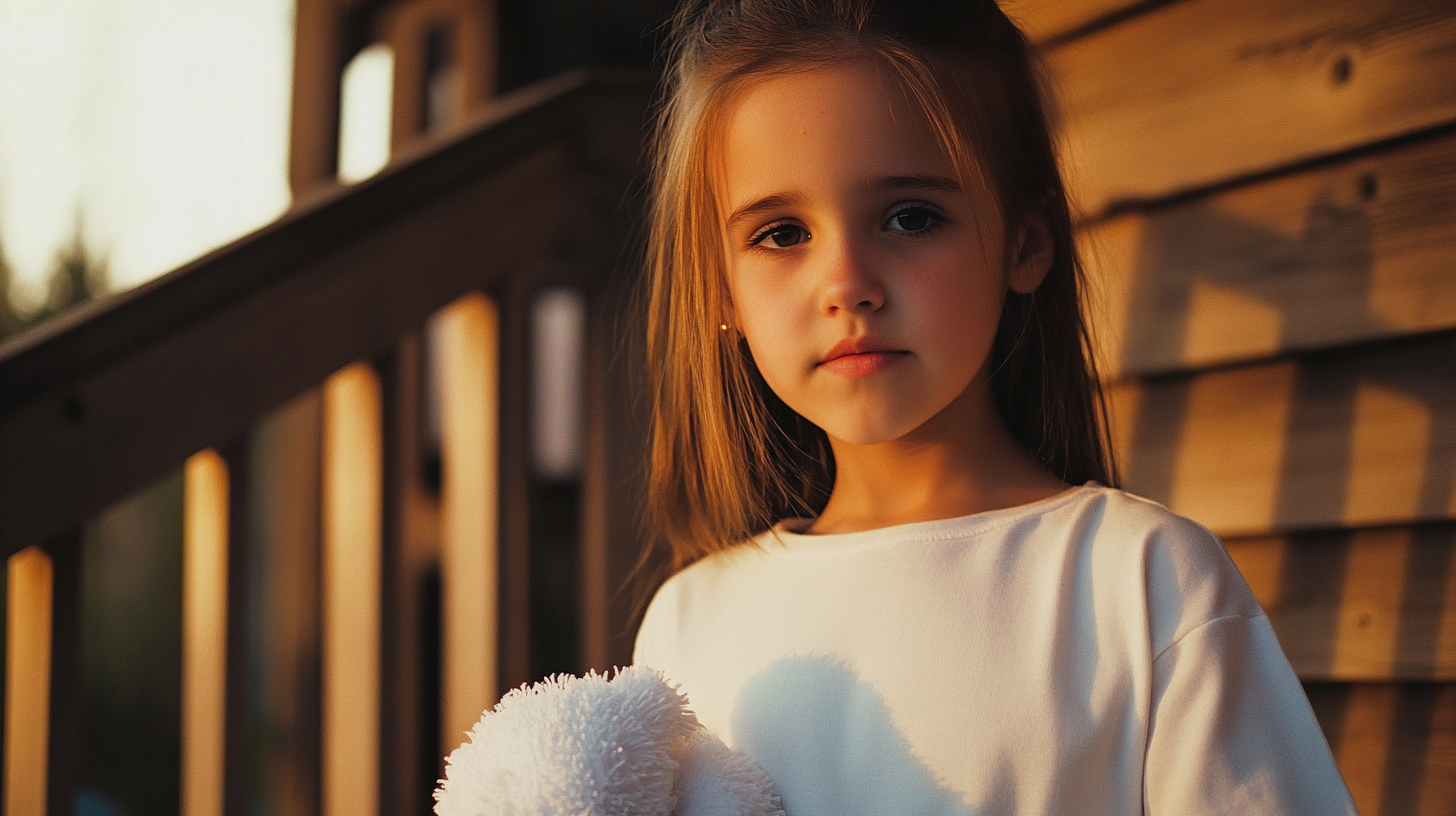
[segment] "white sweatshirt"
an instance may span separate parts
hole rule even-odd
[[[1092,484],[1026,506],[848,534],[797,535],[793,521],[678,573],[657,592],[638,635],[634,662],[657,668],[684,690],[702,723],[764,765],[791,816],[965,814],[1201,816],[1205,814],[1353,814],[1354,808],[1315,718],[1265,616],[1214,535],[1152,502]]]

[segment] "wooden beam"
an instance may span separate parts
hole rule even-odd
[[[0,554],[8,554],[100,509],[166,473],[193,451],[244,432],[257,419],[350,361],[377,354],[445,303],[469,291],[498,285],[544,254],[616,252],[621,236],[599,231],[597,206],[614,207],[635,158],[642,116],[640,85],[630,84],[586,114],[567,91],[525,115],[487,123],[365,183],[351,194],[295,215],[199,262],[55,326],[0,349]],[[598,183],[583,174],[570,140],[590,136],[593,173],[609,173]]]
[[[1351,350],[1114,387],[1110,392],[1114,446],[1129,489],[1165,503],[1228,537],[1322,528],[1400,524],[1456,518],[1456,338],[1449,334]]]
[[[532,661],[531,580],[531,473],[529,460],[530,418],[530,302],[533,287],[529,279],[517,279],[500,292],[499,357],[500,390],[497,414],[499,418],[499,603],[497,695],[533,680]]]
[[[320,812],[320,713],[321,591],[320,580],[322,399],[316,387],[264,418],[253,432],[249,455],[249,521],[257,571],[250,581],[255,588],[258,642],[263,643],[257,675],[257,715],[270,739],[258,747],[256,769],[268,782],[263,793],[264,811],[282,816],[313,816]]]
[[[322,816],[376,816],[379,807],[380,643],[382,468],[380,383],[374,371],[366,364],[354,363],[331,376],[323,386],[323,520]]]
[[[429,811],[434,780],[439,778],[438,723],[425,721],[427,713],[420,701],[434,697],[439,689],[424,684],[438,675],[438,667],[427,665],[426,636],[427,575],[439,566],[438,509],[422,484],[422,444],[423,344],[419,334],[408,334],[377,362],[382,388],[382,426],[385,432],[383,471],[383,627],[381,647],[383,678],[381,740],[381,814],[402,816]],[[428,784],[421,784],[424,757],[428,755]]]
[[[1453,816],[1456,812],[1456,684],[1442,683],[1357,684],[1315,683],[1305,687],[1361,815],[1366,816]]]
[[[1456,120],[1456,51],[1456,6],[1434,0],[1188,0],[1163,6],[1055,49],[1049,60],[1062,96],[1070,182],[1081,212],[1096,216],[1119,202],[1144,201],[1268,171]]]
[[[227,464],[215,450],[207,449],[188,458],[184,470],[184,505],[182,690],[181,717],[182,724],[180,809],[183,816],[223,816],[225,809],[227,690],[228,619],[229,513],[230,480]]]
[[[50,700],[52,584],[53,578],[51,559],[39,547],[32,547],[10,556],[8,560],[6,640],[4,812],[12,816],[43,816],[47,811],[47,770]]]
[[[1083,231],[1082,240],[1104,352],[1101,370],[1110,378],[1156,374],[1456,327],[1456,279],[1451,273],[1456,252],[1456,135],[1448,134],[1151,210],[1128,213]]]
[[[442,656],[440,746],[442,756],[457,747],[485,709],[499,698],[499,507],[500,315],[493,301],[475,293],[452,303],[435,318],[434,338],[440,386],[442,485],[440,508],[441,636]]]
[[[1370,681],[1415,680],[1456,681],[1456,525],[1442,523],[1422,526],[1310,532],[1279,537],[1229,540],[1227,549],[1272,621],[1280,642],[1299,676],[1306,681]]]
[[[1145,0],[1001,0],[1001,6],[1005,12],[1033,42],[1057,40],[1106,18],[1146,4]]]

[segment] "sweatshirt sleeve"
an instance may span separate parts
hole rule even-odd
[[[1155,658],[1152,709],[1145,770],[1147,816],[1238,814],[1242,816],[1333,816],[1357,813],[1303,689],[1279,646],[1267,616],[1255,616],[1233,615],[1216,618],[1182,635]]]

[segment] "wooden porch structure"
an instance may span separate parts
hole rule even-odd
[[[353,189],[332,188],[330,86],[346,53],[332,44],[298,56],[310,151],[294,151],[299,207],[279,222],[160,280],[0,347],[0,553],[9,557],[4,776],[7,815],[74,812],[82,527],[101,510],[168,473],[186,470],[181,803],[188,816],[243,812],[246,743],[240,724],[249,620],[237,598],[300,598],[296,650],[318,649],[310,736],[289,765],[299,787],[279,813],[418,814],[442,746],[502,690],[530,678],[529,300],[543,286],[573,286],[588,301],[586,442],[580,505],[580,667],[625,662],[632,632],[620,586],[638,549],[635,491],[641,432],[630,398],[630,358],[619,355],[647,82],[604,75],[570,75],[504,99],[437,132],[401,131],[392,168]],[[1128,485],[1219,533],[1274,622],[1365,816],[1456,815],[1456,7],[1435,0],[1007,0],[1041,43],[1060,95],[1070,174],[1094,282],[1118,451]],[[264,517],[271,537],[313,543],[303,591],[268,583],[248,555]],[[422,380],[439,379],[442,474],[438,501],[421,488]],[[407,72],[429,63],[408,54],[430,17],[399,7],[392,24]],[[300,30],[342,9],[388,4],[305,0]],[[439,669],[422,637],[427,609],[440,614]],[[419,0],[420,7],[479,13],[475,0]],[[395,105],[422,122],[418,97]],[[419,93],[418,75],[396,93]]]

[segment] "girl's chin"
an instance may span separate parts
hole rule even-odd
[[[895,423],[886,423],[884,414],[873,419],[859,422],[831,421],[823,424],[816,422],[834,442],[857,447],[871,447],[892,443],[903,439],[922,423],[910,421]]]

